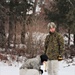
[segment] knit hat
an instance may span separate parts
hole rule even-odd
[[[49,29],[52,28],[56,28],[56,26],[54,22],[49,22],[51,23],[47,23],[49,24],[47,25]]]

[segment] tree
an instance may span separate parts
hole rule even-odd
[[[66,17],[66,23],[68,27],[70,33],[74,34],[74,46],[75,44],[75,28],[74,30],[75,23],[74,18],[75,20],[75,1],[73,0],[68,0],[69,4],[70,2],[71,7],[69,8],[71,8],[67,14]]]
[[[9,9],[8,13],[9,11],[9,32],[8,43],[8,47],[10,47],[10,43],[14,43],[13,42],[15,38],[13,37],[14,35],[14,28],[16,24],[17,21],[20,20],[23,22],[21,36],[21,41],[24,45],[25,41],[24,42],[25,38],[25,23],[26,17],[27,13],[26,15],[28,9],[30,8],[30,5],[27,0],[19,0],[21,1],[17,0],[10,0],[6,2],[8,3],[7,4]],[[15,35],[15,37],[16,37],[16,36]]]
[[[3,4],[4,0],[1,2],[0,3],[0,47],[3,48],[4,48],[6,43],[5,44],[6,40],[4,39],[6,39],[5,30],[5,25],[6,13],[4,12],[6,12]]]
[[[57,23],[57,29],[59,32],[59,27],[61,24],[62,23],[66,22],[66,15],[69,11],[71,8],[71,7],[70,3],[66,0],[57,0],[53,1],[53,3],[49,2],[50,5],[47,5],[51,7],[49,8],[45,8],[46,16],[47,14],[47,19],[50,19],[48,20],[53,21]]]
[[[5,47],[5,38],[6,38],[5,34],[5,30],[4,19],[3,20],[2,16],[0,16],[0,47],[3,48]]]
[[[32,5],[28,4],[28,1],[27,0],[23,0],[20,5],[19,8],[20,6],[21,17],[22,15],[22,20],[23,24],[22,25],[21,38],[21,43],[24,44],[25,44],[25,34],[26,30],[25,32],[26,19],[27,15],[26,17],[27,13],[26,15],[27,11],[28,10],[29,10]]]
[[[75,32],[73,28],[74,28],[74,26],[75,20],[74,22],[75,17],[74,12],[75,12],[74,7],[75,9],[75,1],[73,0],[58,0],[54,1],[53,5],[50,1],[49,4],[51,5],[47,5],[53,8],[52,9],[50,8],[45,8],[46,16],[47,14],[47,19],[50,19],[48,20],[53,21],[57,23],[57,29],[59,32],[59,26],[62,26],[62,23],[66,29],[66,24],[67,26],[68,31],[69,35],[69,38],[68,45],[70,45],[70,33],[74,33]]]

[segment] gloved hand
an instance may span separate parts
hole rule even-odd
[[[58,57],[58,61],[64,60],[63,59],[61,55],[60,54]]]

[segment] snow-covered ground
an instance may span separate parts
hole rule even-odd
[[[21,65],[21,63],[17,63],[17,65],[15,61],[15,64],[14,62],[12,66],[8,66],[8,65],[2,62],[0,62],[0,75],[21,75],[19,73],[19,69]],[[71,63],[67,64],[65,60],[64,62],[64,60],[59,62],[59,68],[58,75],[75,75],[75,58],[73,62],[74,63]],[[48,73],[44,71],[45,72],[41,75],[48,75]],[[44,69],[44,66],[42,65],[41,64],[41,69],[45,70]]]
[[[73,63],[67,64],[66,61],[62,60],[64,61],[59,61],[59,66],[58,75],[75,75],[75,60]],[[45,72],[41,75],[48,75],[48,73],[44,71]],[[43,65],[42,64],[41,68],[44,69]],[[69,66],[68,67],[68,65],[69,65]]]
[[[58,75],[75,75],[75,65],[71,64],[70,65],[69,67],[68,64],[67,64],[63,61],[59,63],[59,68]]]
[[[0,75],[19,75],[19,68],[18,67],[8,66],[0,66]]]

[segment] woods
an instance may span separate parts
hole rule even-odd
[[[75,16],[75,1],[73,0],[1,0],[0,3],[0,49],[2,49],[1,51],[2,53],[4,48],[5,52],[15,54],[28,56],[26,57],[33,57],[40,53],[42,53],[44,49],[44,45],[43,43],[45,38],[44,34],[45,35],[47,34],[46,30],[47,32],[47,26],[48,22],[54,21],[57,25],[57,31],[59,31],[62,35],[67,37],[68,38],[68,42],[69,43],[65,44],[65,49],[69,51],[67,52],[70,52],[70,54],[75,56],[75,28],[74,30],[75,26],[75,20],[74,22]],[[37,35],[38,31],[40,35],[42,32],[42,37],[41,35],[38,43],[36,39],[35,41],[33,38],[33,36],[39,37],[37,36],[32,34],[35,32],[36,32]],[[74,43],[72,47],[70,44],[70,40],[71,40],[70,36],[72,33],[74,37],[73,39],[73,43]],[[43,38],[43,42],[42,40]],[[69,34],[66,34],[67,33]]]

